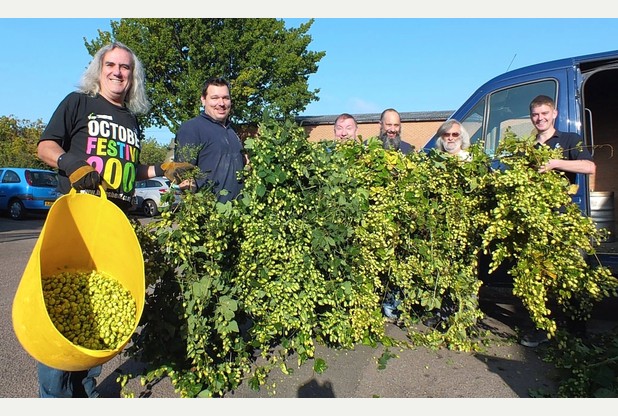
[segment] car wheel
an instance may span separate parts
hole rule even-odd
[[[152,217],[158,214],[158,209],[156,203],[152,200],[145,200],[142,207],[143,207],[143,214],[149,217]]]
[[[12,200],[9,204],[9,205],[8,209],[10,217],[15,220],[20,220],[25,218],[26,212],[23,203],[19,200]]]

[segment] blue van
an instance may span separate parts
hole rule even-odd
[[[483,139],[486,153],[493,155],[508,126],[518,136],[528,136],[535,130],[529,118],[529,102],[540,93],[554,98],[559,113],[555,125],[558,130],[580,134],[593,155],[597,167],[595,175],[577,174],[576,183],[580,186],[573,198],[585,214],[592,217],[598,228],[607,228],[611,234],[597,250],[599,261],[613,271],[614,275],[618,275],[618,244],[615,237],[616,229],[615,197],[618,192],[618,154],[614,155],[614,150],[618,151],[618,50],[573,57],[536,64],[507,72],[490,80],[477,89],[464,104],[449,117],[461,122],[470,134],[472,143]],[[437,137],[433,136],[424,147],[426,151],[434,147]]]
[[[9,216],[17,221],[23,219],[30,213],[39,213],[46,214],[59,195],[56,189],[58,184],[58,175],[55,171],[32,168],[21,168],[7,167],[5,168],[0,168],[0,212],[8,212]]]

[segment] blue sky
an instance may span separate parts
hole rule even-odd
[[[570,18],[540,19],[520,18],[351,18],[317,17],[309,33],[313,39],[308,49],[327,52],[320,62],[318,72],[309,77],[309,88],[320,88],[320,100],[309,105],[301,115],[329,115],[342,113],[377,113],[390,106],[403,112],[455,110],[484,82],[505,71],[544,61],[614,49],[618,49],[618,19]],[[0,19],[0,41],[3,57],[0,62],[0,115],[11,115],[19,119],[47,122],[61,99],[75,88],[81,74],[91,59],[84,46],[84,38],[91,40],[97,37],[97,29],[110,30],[109,18],[4,18]],[[173,136],[167,130],[149,129],[145,134],[167,144]],[[285,19],[288,26],[297,27],[308,18]]]

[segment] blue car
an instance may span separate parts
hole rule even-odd
[[[23,219],[30,213],[46,214],[56,199],[60,196],[56,189],[58,184],[58,177],[57,173],[53,171],[34,168],[19,168],[8,167],[4,168],[0,168],[0,212],[7,212],[12,219],[19,220]]]

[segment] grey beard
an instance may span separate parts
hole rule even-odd
[[[387,134],[385,132],[380,134],[380,138],[382,142],[383,148],[389,150],[399,150],[401,142],[401,138],[400,135],[398,135],[392,139],[388,138]]]

